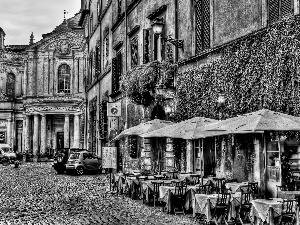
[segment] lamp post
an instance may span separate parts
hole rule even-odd
[[[218,110],[219,114],[219,120],[221,120],[223,116],[223,111],[225,104],[226,100],[224,94],[219,94],[217,101]]]

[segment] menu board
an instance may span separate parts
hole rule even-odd
[[[103,147],[102,150],[102,167],[105,168],[110,168],[117,169],[117,147]]]

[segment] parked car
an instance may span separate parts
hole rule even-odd
[[[6,160],[7,161],[10,163],[14,163],[15,162],[17,157],[16,154],[8,144],[0,144],[0,162],[2,162]]]
[[[61,149],[57,150],[57,151],[54,156],[53,168],[57,171],[58,174],[61,174],[65,172],[66,170],[66,164],[70,155],[71,154],[75,152],[83,151],[83,149],[71,148],[64,148],[66,149]]]
[[[102,162],[101,158],[92,153],[88,151],[80,151],[82,152],[77,152],[71,153],[71,154],[67,162],[66,167],[67,172],[76,172],[77,175],[81,175],[85,173],[83,172],[90,171],[98,172],[102,170]]]

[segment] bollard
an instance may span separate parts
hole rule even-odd
[[[20,163],[17,159],[15,162],[15,168],[18,168],[20,164]]]

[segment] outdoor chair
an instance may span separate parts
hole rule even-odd
[[[175,191],[173,197],[172,195],[172,199],[174,210],[174,214],[176,215],[180,213],[185,215],[185,212],[184,207],[186,194],[187,190],[187,186],[185,185],[178,185],[176,186],[175,187]]]
[[[195,185],[200,183],[201,175],[197,174],[193,174],[190,176],[193,182],[193,185]]]
[[[260,199],[264,198],[264,194],[260,192],[258,184],[258,182],[250,182],[248,183],[249,189],[249,191],[253,194],[253,198],[256,199]]]
[[[196,188],[196,193],[199,194],[211,194],[211,186],[209,185],[199,185],[197,189]]]
[[[244,185],[240,186],[237,190],[237,191],[250,192],[251,192],[250,186],[248,185]]]
[[[252,206],[251,199],[252,201],[252,193],[248,192],[241,191],[241,198],[240,205],[238,211],[238,219],[242,225],[246,223],[251,223],[251,219],[250,215]]]
[[[213,178],[213,192],[218,193],[220,192],[220,189],[224,189],[225,187],[225,178]]]
[[[295,207],[297,203],[295,199],[290,200],[284,199],[283,201],[282,208],[282,212],[279,219],[279,225],[294,225],[296,220],[296,212]]]
[[[164,179],[173,179],[173,174],[168,172],[165,174],[164,175]]]
[[[285,185],[279,186],[281,185],[276,185],[276,190],[277,188],[276,194],[277,192],[276,197],[278,197],[278,192],[281,191],[288,191],[288,187]]]
[[[221,224],[223,222],[227,225],[227,220],[230,207],[230,204],[231,194],[227,193],[219,193],[218,195],[217,202],[213,211],[212,217],[216,225]]]
[[[158,203],[159,191],[159,187],[165,184],[162,182],[151,182],[153,186],[153,190],[150,190],[150,194],[149,198],[153,198],[154,208],[156,204],[157,201]]]

